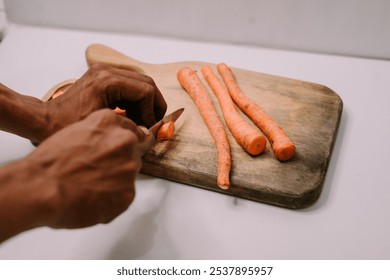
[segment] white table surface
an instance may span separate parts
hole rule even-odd
[[[144,62],[159,63],[192,60],[219,62],[223,61],[233,66],[323,84],[335,91],[343,99],[344,107],[338,135],[322,193],[318,201],[313,206],[303,210],[291,210],[232,197],[160,179],[140,175],[136,181],[137,197],[128,210],[111,223],[78,230],[55,230],[47,228],[40,228],[28,231],[0,244],[0,259],[390,259],[390,192],[389,165],[390,151],[387,146],[390,142],[390,61],[386,61],[274,50],[243,46],[182,41],[164,38],[40,28],[11,24],[4,39],[0,44],[0,82],[21,93],[40,97],[57,82],[81,76],[87,68],[84,55],[86,47],[93,43],[103,43]],[[0,165],[21,158],[34,149],[29,141],[0,131]]]

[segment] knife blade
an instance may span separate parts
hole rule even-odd
[[[171,121],[173,121],[175,122],[180,116],[184,110],[184,108],[181,108],[164,117],[158,122],[148,129],[156,138],[158,130],[160,129],[162,125]]]
[[[162,125],[171,121],[176,121],[184,111],[184,108],[181,108],[164,117],[159,121],[151,127],[149,129],[150,134],[146,139],[146,140],[141,143],[138,144],[138,150],[141,156],[142,156],[157,142],[156,137],[158,132]]]

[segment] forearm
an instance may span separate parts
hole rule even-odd
[[[42,178],[39,174],[35,174],[38,168],[29,165],[24,161],[17,161],[0,168],[0,243],[5,240],[24,231],[37,227],[46,225],[48,222],[48,218],[53,212],[49,205],[53,195],[49,192],[42,191],[45,185],[41,182]],[[47,185],[52,182],[46,182]]]
[[[48,125],[48,119],[44,103],[40,100],[36,98],[23,95],[15,92],[1,84],[0,85],[0,130],[6,131],[28,139],[39,144],[46,136],[45,131]]]

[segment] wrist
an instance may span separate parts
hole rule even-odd
[[[0,85],[0,129],[20,136],[29,139],[34,143],[38,143],[44,140],[48,136],[47,129],[49,120],[47,110],[44,102],[36,98],[19,94],[1,84]]]
[[[40,176],[40,172],[44,170],[33,166],[27,160],[20,160],[12,163],[0,168],[0,180],[2,183],[0,186],[0,242],[20,233],[38,227],[45,226],[50,224],[55,212],[54,202],[57,195],[55,192],[56,188],[50,187],[51,181],[44,182],[44,176]]]

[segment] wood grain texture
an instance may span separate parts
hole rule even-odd
[[[168,113],[185,106],[185,111],[176,124],[176,136],[169,141],[159,143],[145,155],[142,169],[143,173],[222,193],[252,200],[295,209],[307,207],[315,202],[321,193],[332,152],[342,112],[342,101],[338,95],[328,88],[322,85],[240,69],[232,68],[238,83],[245,94],[257,103],[280,124],[296,146],[296,155],[288,162],[281,162],[276,159],[269,144],[265,152],[258,157],[249,156],[236,142],[228,130],[228,135],[232,151],[231,188],[225,191],[216,186],[217,158],[215,145],[210,134],[192,100],[177,81],[176,75],[180,68],[187,66],[199,72],[199,76],[210,93],[218,114],[222,117],[222,113],[215,97],[200,73],[201,66],[208,64],[217,72],[215,64],[193,61],[164,64],[148,64],[137,61],[102,45],[92,45],[86,50],[87,64],[104,63],[127,68],[146,74],[152,77],[162,92],[168,104]]]

